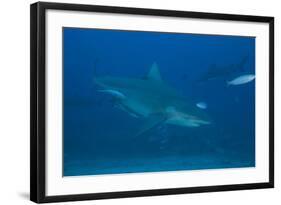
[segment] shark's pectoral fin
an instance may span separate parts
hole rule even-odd
[[[126,97],[123,93],[117,90],[114,90],[108,89],[106,90],[99,90],[99,92],[101,92],[109,94],[115,97],[116,98],[121,99],[125,99]]]
[[[140,118],[139,117],[136,112],[135,114],[132,109],[131,111],[129,108],[130,107],[127,107],[119,103],[120,104],[116,104],[115,107],[116,107],[125,112],[126,112],[131,116],[136,118]]]
[[[136,136],[136,137],[141,135],[151,129],[162,123],[167,119],[165,115],[161,114],[160,114],[156,113],[158,114],[153,114],[148,117],[146,121],[143,125],[139,130],[135,136]]]

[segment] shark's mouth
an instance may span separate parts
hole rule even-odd
[[[190,127],[198,127],[202,125],[205,125],[212,124],[208,121],[197,119],[196,120],[192,119],[191,121],[190,119],[188,124],[192,126]]]
[[[171,117],[173,118],[169,118],[166,122],[166,123],[171,124],[187,127],[198,127],[202,125],[207,125],[211,123],[208,121],[203,120],[199,119],[188,118],[178,117]]]
[[[166,123],[171,124],[187,127],[198,127],[201,125],[206,125],[210,124],[210,122],[205,120],[203,120],[195,116],[186,114],[181,112],[177,111],[175,107],[171,106],[170,106],[166,108],[166,111],[168,115],[168,120],[167,118]]]

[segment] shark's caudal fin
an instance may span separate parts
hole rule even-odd
[[[146,77],[146,79],[153,80],[161,82],[162,80],[158,67],[158,65],[154,62],[151,67]]]

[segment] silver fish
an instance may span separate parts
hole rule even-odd
[[[199,102],[195,105],[199,108],[202,109],[207,109],[207,103],[203,102]]]
[[[232,80],[227,82],[227,85],[240,85],[248,83],[254,80],[255,79],[255,75],[251,74],[248,74],[244,75],[237,77]]]

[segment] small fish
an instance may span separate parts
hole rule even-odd
[[[237,77],[232,80],[227,82],[227,85],[240,85],[248,83],[255,79],[255,75],[251,74],[247,74],[245,75],[244,75]]]
[[[204,102],[200,102],[196,104],[197,107],[201,109],[206,109],[207,108],[207,104]]]

